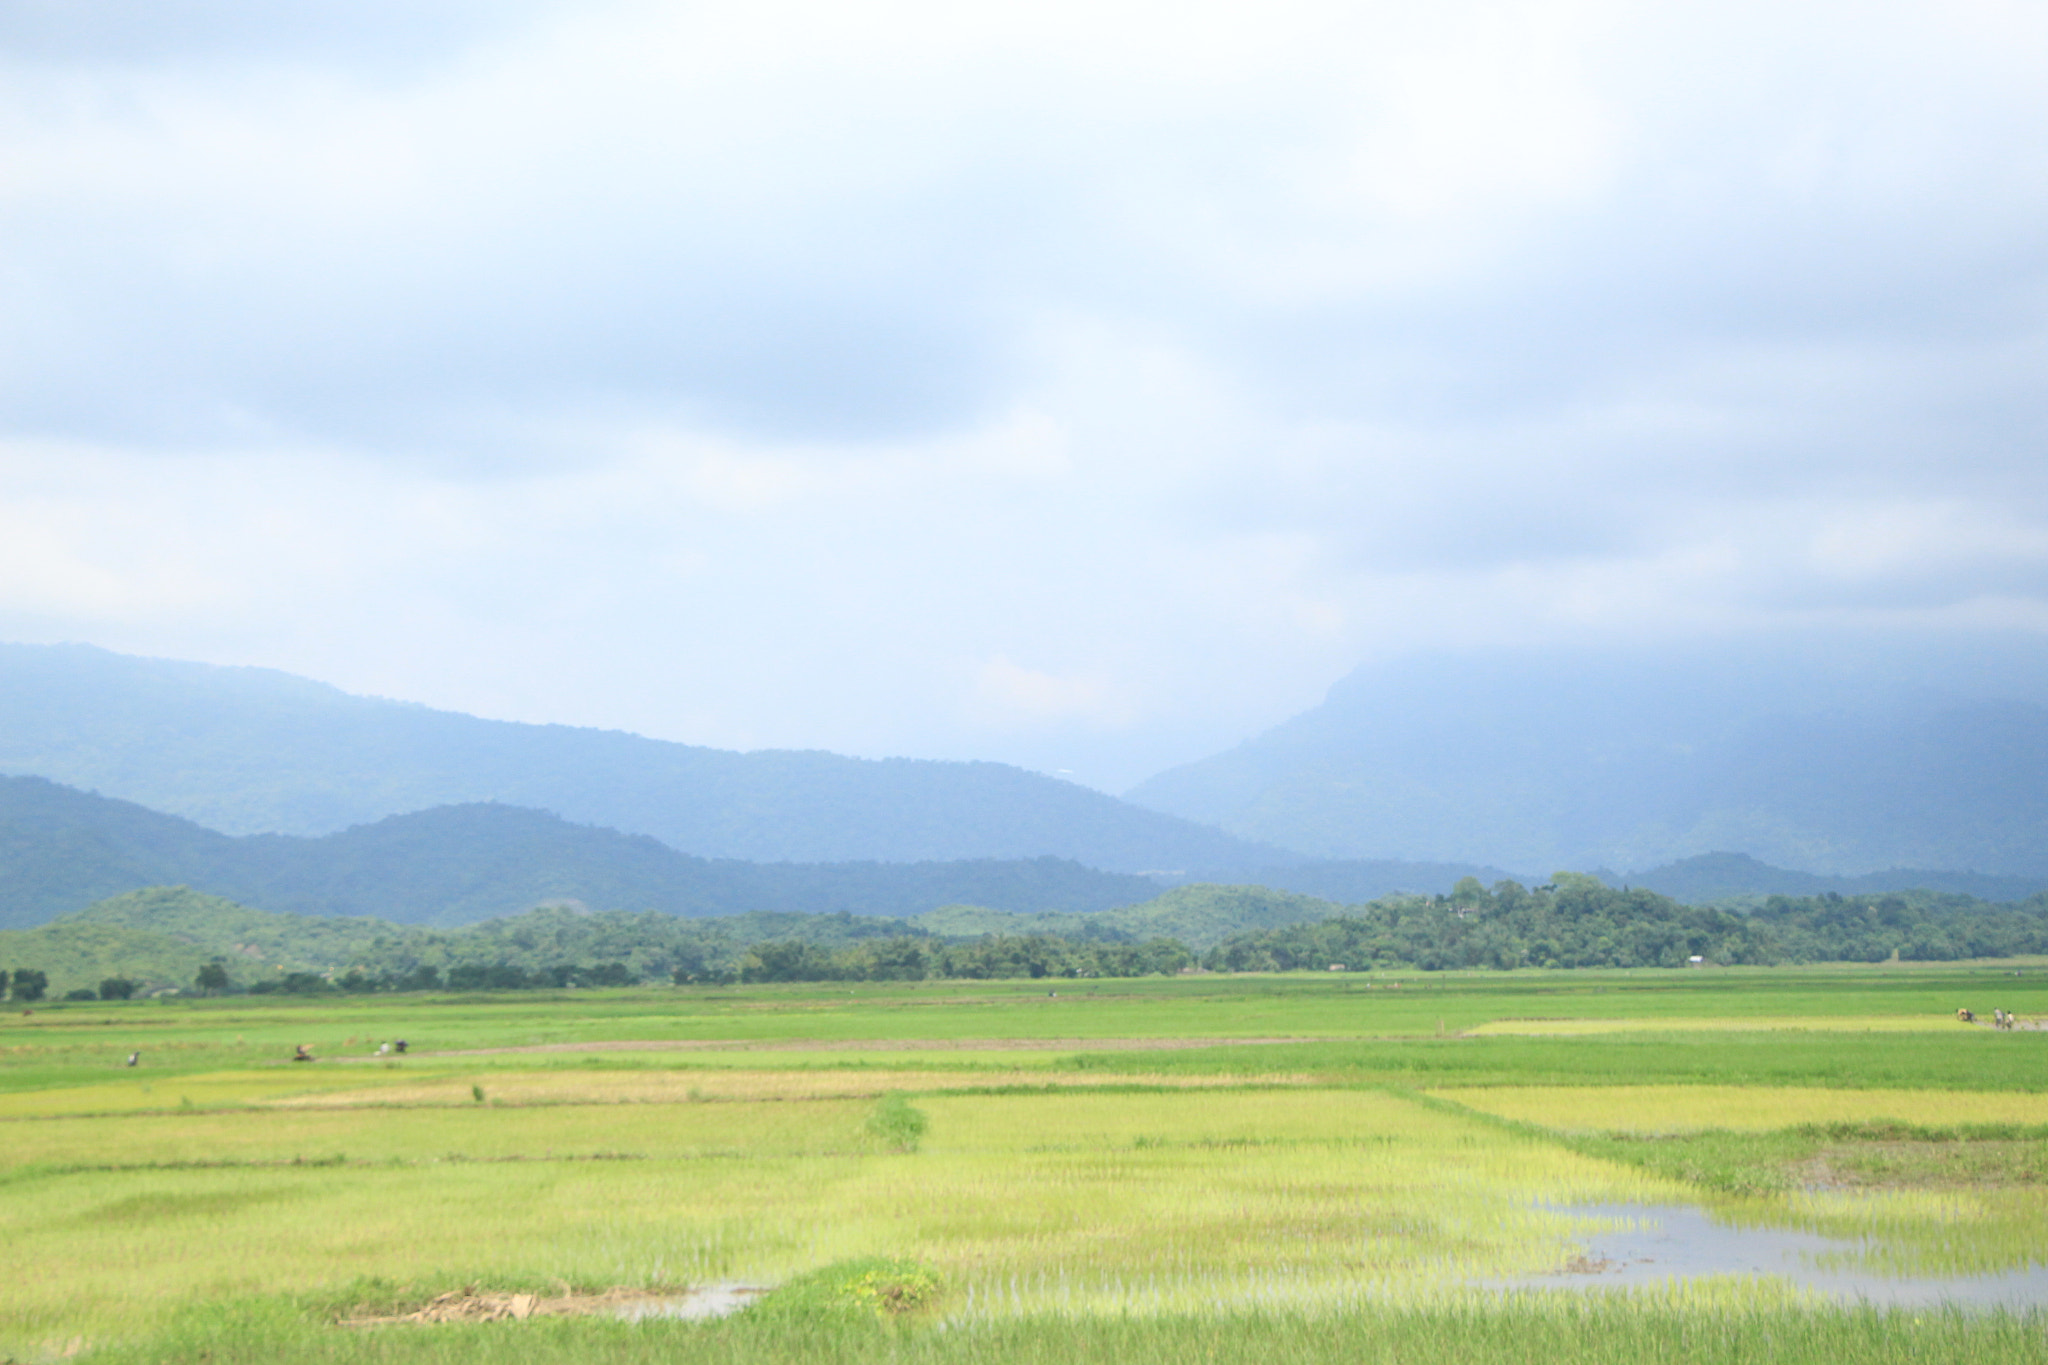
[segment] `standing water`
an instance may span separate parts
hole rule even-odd
[[[1654,1285],[1711,1276],[1768,1276],[1839,1301],[1905,1306],[2048,1307],[2048,1266],[2037,1264],[1993,1274],[1950,1277],[1904,1277],[1887,1275],[1853,1264],[1870,1250],[1867,1242],[1793,1230],[1731,1226],[1713,1221],[1703,1209],[1686,1205],[1607,1204],[1551,1207],[1552,1213],[1621,1225],[1615,1228],[1581,1234],[1582,1252],[1559,1273],[1492,1284],[1498,1288],[1543,1289]]]

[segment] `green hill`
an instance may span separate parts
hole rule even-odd
[[[49,974],[52,995],[93,986],[107,977],[124,977],[141,983],[145,989],[192,986],[201,965],[222,959],[238,986],[296,971],[325,972],[344,967],[352,953],[365,949],[380,937],[404,933],[398,927],[367,920],[320,919],[255,910],[183,887],[154,887],[118,896],[33,929],[0,931],[0,967],[35,967]]]

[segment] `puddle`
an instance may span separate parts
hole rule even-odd
[[[1993,1274],[1947,1278],[1887,1276],[1868,1269],[1822,1263],[1863,1254],[1869,1243],[1794,1230],[1724,1225],[1694,1206],[1619,1204],[1551,1207],[1552,1213],[1620,1222],[1618,1229],[1580,1233],[1581,1252],[1557,1274],[1493,1283],[1497,1288],[1546,1289],[1650,1285],[1699,1277],[1737,1275],[1769,1276],[1840,1301],[1903,1306],[2048,1307],[2048,1266],[2038,1265]]]
[[[687,1320],[706,1320],[728,1316],[748,1306],[768,1291],[766,1287],[733,1283],[698,1286],[681,1295],[638,1300],[621,1304],[609,1315],[629,1321],[656,1319]]]

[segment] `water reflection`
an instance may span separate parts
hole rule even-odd
[[[1770,1276],[1840,1301],[1907,1306],[1945,1305],[2022,1308],[2048,1306],[2048,1266],[2038,1265],[1992,1274],[1946,1278],[1889,1276],[1852,1264],[1870,1249],[1866,1242],[1795,1230],[1731,1226],[1714,1221],[1703,1209],[1682,1205],[1607,1204],[1553,1207],[1550,1211],[1576,1218],[1619,1223],[1619,1228],[1582,1230],[1577,1239],[1583,1250],[1559,1273],[1508,1282],[1497,1287],[1544,1289],[1650,1285],[1709,1276]]]
[[[621,1305],[614,1315],[630,1321],[653,1319],[703,1320],[728,1316],[748,1306],[768,1290],[761,1286],[728,1283],[700,1286],[673,1297],[637,1300]]]

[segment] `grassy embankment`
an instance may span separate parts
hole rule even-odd
[[[1488,1298],[1471,1283],[1545,1273],[1569,1259],[1580,1224],[1541,1205],[1612,1200],[1704,1200],[1728,1218],[1871,1237],[1875,1264],[1919,1272],[1999,1269],[2048,1259],[2048,1213],[2039,1182],[2048,1112],[2048,1034],[1999,1034],[1954,1023],[1956,1005],[2048,1006],[2048,977],[1984,967],[1742,972],[1221,979],[1074,984],[973,983],[305,1001],[273,999],[53,1007],[0,1023],[0,1253],[11,1287],[0,1351],[27,1360],[83,1346],[108,1359],[1095,1359],[1793,1359],[2044,1358],[2042,1325],[1993,1316],[1866,1314],[1798,1305],[1771,1287],[1716,1282],[1624,1304]],[[402,1303],[472,1281],[506,1289],[777,1281],[870,1255],[928,1265],[945,1291],[917,1323],[894,1329],[766,1311],[724,1324],[562,1322],[342,1330],[327,1324],[356,1302]],[[877,1096],[907,1093],[930,1122],[915,1152],[873,1131]],[[1526,1020],[1604,1021],[1611,1031],[1530,1036],[1499,1031]],[[301,1041],[324,1058],[309,1068],[280,1061]],[[396,1034],[415,1049],[402,1061],[374,1056]]]

